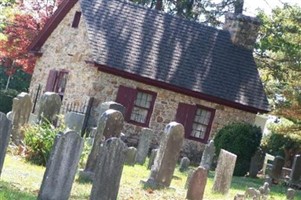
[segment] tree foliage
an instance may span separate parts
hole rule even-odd
[[[284,8],[275,8],[270,16],[262,12],[258,15],[264,24],[261,28],[259,41],[257,44],[255,53],[265,86],[268,95],[272,103],[275,113],[290,119],[298,123],[301,119],[301,52],[301,8],[297,6],[284,5]]]
[[[243,8],[244,0],[221,0],[217,1],[205,0],[165,0],[167,1],[159,0],[131,0],[134,2],[145,6],[151,8],[159,10],[179,16],[188,19],[201,22],[207,24],[215,26],[221,26],[223,18],[221,18],[224,14],[230,11],[232,12],[241,13]]]

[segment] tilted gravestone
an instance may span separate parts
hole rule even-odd
[[[98,122],[97,128],[95,133],[93,145],[86,164],[84,171],[80,173],[81,176],[88,180],[93,180],[94,174],[96,168],[97,158],[98,156],[101,152],[102,143],[107,139],[113,137],[120,137],[124,122],[124,119],[122,113],[116,110],[109,109],[103,113]]]
[[[70,131],[65,133],[61,133],[56,136],[49,160],[48,160],[41,187],[39,192],[38,199],[43,200],[48,199],[65,200],[69,198],[72,186],[75,176],[77,170],[78,164],[83,147],[83,140],[78,133],[74,131]]]
[[[151,154],[149,158],[149,160],[147,169],[151,169],[151,168],[154,163],[154,161],[158,151],[158,149],[152,149]]]
[[[283,157],[279,156],[276,156],[273,162],[272,168],[270,174],[271,179],[272,177],[273,183],[278,183],[279,179],[281,178],[282,170],[283,167],[285,162]]]
[[[148,154],[149,148],[151,144],[153,136],[154,135],[152,130],[148,128],[143,128],[141,132],[141,134],[139,138],[139,142],[138,144],[137,151],[136,162],[141,165],[143,165]]]
[[[200,166],[202,166],[206,169],[209,170],[211,166],[213,159],[213,158],[215,154],[215,149],[214,142],[212,139],[205,147],[204,152],[203,152],[201,161]]]
[[[69,129],[77,131],[79,133],[81,133],[84,121],[85,115],[85,114],[73,112],[69,112],[65,114],[64,119],[66,125]]]
[[[188,157],[183,157],[180,162],[179,171],[183,172],[187,170],[190,164],[190,161]]]
[[[18,145],[22,142],[24,138],[24,134],[22,130],[21,129],[22,126],[28,123],[30,115],[32,108],[32,103],[30,95],[28,93],[22,92],[13,99],[12,112],[11,111],[12,127],[12,141],[17,145]]]
[[[116,138],[109,138],[105,143],[101,153],[99,156],[95,173],[95,177],[94,177],[92,189],[90,197],[90,200],[113,200],[117,199],[118,192],[125,158],[125,153],[126,147],[125,143],[120,140],[122,139]]]
[[[174,171],[184,139],[184,126],[176,122],[171,122],[166,126],[163,134],[161,139],[160,146],[155,159],[154,164],[151,169],[151,173],[148,179],[145,184],[150,187],[155,188],[169,187],[171,182]]]
[[[218,160],[217,167],[216,166],[214,181],[213,188],[212,188],[214,192],[225,194],[229,191],[231,183],[235,165],[237,156],[234,154],[227,151],[223,149],[221,149]]]
[[[55,124],[57,121],[57,115],[59,114],[61,105],[62,104],[61,99],[61,98],[57,93],[51,92],[45,92],[41,97],[40,99],[38,115],[38,121],[42,123],[43,122],[50,122],[51,124]]]
[[[299,155],[295,155],[293,163],[291,172],[290,177],[290,184],[296,185],[301,183],[301,155],[297,154]]]
[[[116,110],[122,113],[124,117],[125,109],[126,108],[122,105],[116,102],[112,101],[108,101],[108,102],[101,103],[100,106],[97,107],[96,112],[98,113],[99,117],[100,118],[102,114],[106,111],[110,109]]]
[[[0,148],[0,177],[1,175],[1,174],[3,166],[6,153],[6,151],[9,141],[11,133],[12,127],[11,121],[8,119],[4,113],[0,112]]]
[[[135,160],[137,152],[137,149],[134,147],[128,147],[126,151],[126,155],[125,162],[126,165],[134,166],[135,164]]]
[[[290,188],[287,189],[286,198],[288,200],[294,200],[295,195],[296,191],[294,189]]]
[[[249,176],[252,178],[256,178],[258,173],[261,168],[263,164],[264,157],[265,155],[262,149],[260,148],[259,148],[252,157],[251,160],[249,171]]]
[[[186,199],[193,200],[202,200],[203,198],[204,193],[207,181],[207,176],[208,172],[207,169],[201,166],[199,166],[192,174],[190,179],[189,181],[188,188],[187,192]]]

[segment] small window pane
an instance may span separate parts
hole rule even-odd
[[[140,92],[138,92],[137,97],[135,103],[135,105],[141,107],[146,108],[150,108],[152,100],[152,95],[146,93]]]
[[[148,111],[148,110],[136,107],[134,107],[132,112],[131,115],[130,119],[137,122],[141,123],[145,123]]]

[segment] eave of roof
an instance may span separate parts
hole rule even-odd
[[[43,45],[48,38],[58,25],[64,18],[66,15],[71,9],[78,1],[79,0],[64,0],[59,6],[52,16],[50,18],[46,23],[42,29],[32,42],[28,48],[28,51],[37,55],[38,56],[40,56],[40,50]]]
[[[99,64],[95,62],[87,61],[87,63],[93,64],[100,71],[125,78],[126,78],[157,87],[186,95],[219,104],[241,110],[253,113],[266,113],[270,110],[266,110],[260,109],[246,105],[245,105],[231,101],[201,93],[171,85],[161,81],[159,81],[145,77],[140,76],[125,71],[119,70],[115,68]]]

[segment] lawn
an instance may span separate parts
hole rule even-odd
[[[0,186],[0,200],[32,200],[36,199],[45,168],[40,166],[33,165],[25,161],[21,157],[8,154],[6,157],[1,177]],[[170,189],[158,190],[153,191],[149,189],[144,190],[142,185],[140,184],[140,180],[146,180],[150,173],[145,166],[136,165],[135,167],[127,166],[124,167],[123,173],[121,181],[118,199],[123,200],[159,200],[163,199],[166,200],[177,199],[175,200],[185,199],[187,189],[184,189],[187,173],[180,173],[177,168],[174,175]],[[233,199],[236,193],[243,193],[246,188],[251,187],[257,188],[263,184],[263,179],[252,179],[244,177],[234,177],[232,181],[230,192],[225,196],[212,193],[211,190],[213,183],[214,172],[210,172],[205,192],[204,199],[216,200]],[[83,183],[78,180],[77,176],[73,185],[72,192],[70,199],[75,200],[80,200],[89,199],[89,195],[91,188],[91,183]],[[285,198],[286,188],[279,186],[272,186],[270,199],[284,200]],[[301,193],[299,190],[296,196],[295,200],[301,200]]]

